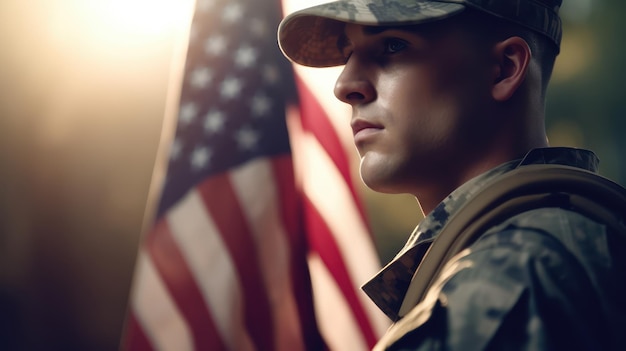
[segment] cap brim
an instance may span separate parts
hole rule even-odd
[[[279,45],[285,56],[294,62],[305,66],[320,67],[327,67],[345,64],[345,59],[338,47],[338,41],[343,32],[345,23],[353,23],[371,26],[389,26],[412,25],[434,21],[446,18],[465,10],[465,6],[458,3],[443,2],[428,0],[393,0],[382,2],[378,2],[370,0],[341,0],[312,7],[295,12],[284,18],[278,28],[278,39]]]

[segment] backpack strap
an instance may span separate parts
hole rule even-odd
[[[487,229],[515,215],[534,209],[545,207],[559,207],[581,213],[598,222],[605,224],[616,232],[626,236],[626,189],[608,179],[589,171],[574,167],[559,165],[528,165],[516,169],[503,175],[479,192],[455,214],[442,229],[425,255],[411,281],[399,312],[400,317],[404,316],[423,300],[427,292],[441,272],[446,262],[478,239]]]

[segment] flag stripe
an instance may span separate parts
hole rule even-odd
[[[133,313],[128,317],[127,324],[127,328],[129,337],[125,340],[123,340],[124,344],[123,344],[121,349],[126,350],[130,349],[138,351],[153,351],[152,344],[148,338],[136,317],[137,314]]]
[[[198,190],[208,211],[211,215],[219,232],[223,233],[222,238],[237,271],[237,276],[242,277],[241,282],[245,321],[245,325],[257,349],[262,350],[273,350],[275,346],[272,330],[273,326],[271,322],[271,311],[267,294],[259,267],[259,256],[250,229],[242,212],[241,206],[236,197],[230,178],[228,173],[212,177],[199,186]]]
[[[332,233],[327,226],[325,222],[313,204],[309,202],[305,205],[308,227],[315,231],[316,235],[310,239],[311,243],[311,249],[318,254],[320,258],[328,269],[333,277],[338,287],[343,294],[343,298],[349,306],[356,322],[361,329],[365,340],[369,343],[375,343],[376,339],[359,299],[346,265]]]
[[[327,227],[328,234],[333,236],[337,252],[332,254],[342,258],[347,273],[343,278],[348,280],[343,284],[351,286],[355,289],[372,276],[379,268],[377,253],[369,234],[368,230],[355,204],[345,181],[333,166],[332,162],[325,151],[314,137],[305,133],[301,142],[306,145],[306,156],[307,160],[305,174],[309,174],[315,169],[323,169],[327,171],[313,176],[305,177],[303,187],[306,195]],[[354,302],[353,306],[361,324],[370,326],[373,334],[368,334],[368,341],[374,342],[387,326],[387,321],[381,313],[369,300],[366,295],[359,290],[356,294],[358,301]],[[333,198],[324,195],[332,192]]]
[[[376,255],[373,245],[364,245],[362,241],[371,242],[369,235],[346,184],[349,180],[343,179],[341,174],[334,166],[333,162],[314,136],[302,129],[296,111],[289,115],[288,124],[292,140],[292,144],[297,163],[298,174],[305,196],[305,224],[310,233],[309,238],[312,252],[317,253],[336,283],[351,311],[369,347],[373,347],[379,334],[378,326],[384,323],[383,315],[370,315],[367,306],[366,296],[358,290],[359,282],[353,275],[370,277],[378,268]],[[353,247],[344,247],[337,241],[352,237]],[[318,306],[321,300],[316,296],[316,310],[319,316],[320,312]],[[337,343],[324,336],[330,345]],[[370,321],[371,317],[378,318],[380,322]],[[325,172],[314,172],[322,168]],[[352,257],[351,261],[346,257]]]
[[[133,303],[137,318],[144,327],[146,335],[151,342],[153,350],[164,350],[174,347],[182,351],[193,350],[193,341],[187,323],[170,297],[166,286],[159,275],[156,267],[151,260],[150,253],[142,251],[138,258],[138,268],[142,273],[137,282]]]
[[[274,350],[281,351],[296,351],[305,349],[303,342],[296,303],[291,288],[291,282],[289,269],[290,253],[287,237],[284,226],[281,222],[277,200],[277,189],[272,168],[271,161],[264,159],[257,159],[231,172],[232,183],[239,203],[245,204],[242,209],[252,231],[255,245],[259,254],[260,264],[265,285],[273,314],[274,332],[276,343]],[[249,180],[256,179],[255,183]]]
[[[337,158],[334,154],[346,155],[347,150],[341,146],[338,130],[331,124],[330,117],[322,107],[309,88],[306,80],[297,74],[297,81],[301,99],[306,102],[306,108],[302,107],[303,120],[308,121],[312,127],[303,134],[307,163],[307,170],[303,173],[310,174],[316,169],[322,169],[326,171],[316,173],[314,177],[310,176],[304,186],[305,192],[311,198],[329,226],[338,243],[341,257],[345,259],[349,274],[352,279],[352,284],[356,289],[364,282],[370,279],[380,268],[380,263],[369,225],[366,219],[364,208],[354,187],[353,178],[341,171],[337,173]],[[389,321],[359,288],[357,295],[360,301],[359,306],[365,310],[367,323],[374,329],[374,341],[384,334],[389,325]],[[334,197],[321,196],[325,192],[333,193]],[[328,139],[332,136],[333,143],[324,143]],[[324,134],[327,138],[320,138]]]
[[[202,294],[198,288],[196,281],[186,262],[184,253],[180,251],[177,242],[173,236],[179,233],[172,232],[167,220],[159,220],[147,238],[146,244],[151,260],[163,281],[171,297],[175,302],[179,311],[183,315],[193,337],[193,343],[197,349],[224,349],[223,342],[210,315],[207,311]],[[163,295],[157,302],[162,304],[168,297]],[[170,345],[164,345],[163,349],[168,349]],[[147,306],[143,309],[154,308],[154,306]]]
[[[320,322],[322,331],[329,343],[332,350],[367,350],[371,348],[368,346],[359,324],[355,320],[352,308],[347,302],[343,293],[326,265],[316,252],[312,252],[308,258],[309,265],[314,288],[314,292],[318,299],[325,302],[318,305]]]
[[[365,222],[366,215],[362,203],[358,200],[358,194],[353,184],[348,158],[334,127],[329,120],[329,117],[320,104],[315,98],[302,78],[296,74],[295,79],[299,93],[302,125],[303,130],[314,135],[332,160],[332,164],[340,173],[349,189],[352,196],[352,203],[357,206],[360,215],[363,222]]]
[[[315,319],[315,315],[310,277],[306,260],[301,259],[306,257],[308,249],[302,219],[302,208],[296,197],[296,186],[293,165],[291,158],[286,156],[275,159],[272,163],[279,195],[281,207],[281,216],[287,232],[287,237],[291,251],[291,258],[290,262],[292,287],[299,313],[303,337],[307,350],[316,351],[328,350],[320,333]]]
[[[324,225],[317,228],[320,232],[316,237],[324,235],[326,247],[319,248],[320,254],[329,267],[336,267],[330,271],[336,274],[336,278],[340,287],[345,294],[369,343],[375,343],[377,337],[372,325],[366,307],[370,303],[361,291],[355,291],[361,282],[365,281],[378,269],[376,252],[369,237],[368,231],[354,203],[346,182],[333,166],[333,162],[319,143],[317,138],[305,132],[300,141],[305,145],[307,160],[305,174],[310,174],[315,169],[325,169],[325,172],[305,177],[303,185],[305,194],[315,210],[310,216],[319,216]],[[332,192],[333,198],[324,195]],[[311,240],[323,241],[315,238]]]
[[[202,316],[202,321],[189,322],[199,330],[193,332],[202,334],[206,333],[205,329],[218,331],[222,349],[233,349],[250,350],[250,341],[243,324],[240,283],[235,272],[235,268],[212,218],[205,210],[202,199],[196,191],[191,191],[174,207],[168,213],[167,218],[171,228],[171,233],[174,238],[172,245],[180,246],[181,255],[180,259],[188,261],[189,269],[186,273],[191,281],[186,288],[180,281],[176,281],[176,276],[172,277],[172,284],[182,291],[176,299],[180,307],[189,311],[186,316],[193,312]],[[199,322],[212,321],[216,325],[210,329]],[[185,289],[194,290],[193,296],[182,295]],[[167,262],[166,258],[173,259],[171,255],[167,257],[160,257],[161,261]],[[197,345],[196,349],[201,350],[206,348]],[[223,287],[215,290],[216,286]],[[192,286],[191,282],[198,283]]]

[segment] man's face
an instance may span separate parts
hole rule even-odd
[[[479,48],[462,29],[448,20],[409,29],[375,27],[347,24],[345,31],[345,42],[340,43],[347,58],[346,65],[336,84],[335,91],[336,97],[353,107],[352,126],[355,144],[361,157],[361,176],[366,185],[376,191],[392,193],[417,193],[419,187],[437,181],[443,182],[455,177],[459,167],[480,151],[481,139],[485,137],[481,131],[481,116],[485,115],[486,102],[489,98],[492,69],[489,65],[487,51]]]

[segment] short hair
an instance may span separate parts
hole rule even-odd
[[[530,47],[533,57],[539,62],[541,69],[541,76],[542,96],[544,96],[553,71],[556,58],[559,52],[559,47],[550,39],[546,36],[540,33],[526,27],[481,11],[469,8],[457,17],[461,20],[467,20],[469,29],[479,37],[487,39],[486,43],[491,44],[501,41],[513,36],[517,36],[525,40]]]

